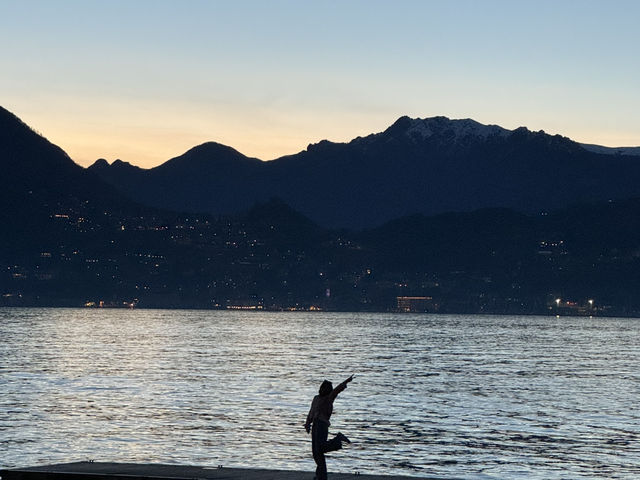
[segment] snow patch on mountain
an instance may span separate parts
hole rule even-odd
[[[427,139],[433,136],[438,136],[450,139],[461,139],[471,137],[482,139],[486,139],[493,136],[504,137],[509,135],[511,131],[496,125],[485,125],[470,119],[466,119],[452,120],[445,117],[432,117],[424,119],[409,119],[409,123],[406,134],[415,139]]]
[[[588,144],[581,143],[580,145],[585,149],[592,152],[601,154],[614,155],[625,155],[640,156],[640,147],[607,147],[598,145]]]

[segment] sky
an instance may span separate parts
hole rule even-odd
[[[120,159],[145,168],[156,166],[208,140],[226,144],[249,156],[267,160],[300,151],[323,139],[340,142],[384,130],[400,116],[467,118],[512,129],[521,126],[569,137],[577,141],[610,146],[640,146],[640,63],[637,50],[640,45],[640,1],[634,0],[421,0],[261,1],[71,0],[0,0],[0,104],[67,152],[76,163],[87,166],[99,158]]]

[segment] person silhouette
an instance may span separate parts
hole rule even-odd
[[[351,443],[349,439],[343,434],[339,432],[333,439],[328,440],[328,429],[330,425],[330,420],[333,410],[333,403],[339,393],[347,388],[347,384],[353,380],[353,374],[334,389],[331,382],[327,380],[323,381],[319,389],[319,394],[314,397],[306,420],[305,427],[306,432],[312,434],[312,452],[314,460],[317,466],[316,471],[315,480],[327,480],[327,470],[325,457],[325,453],[338,450],[342,448],[342,443]]]

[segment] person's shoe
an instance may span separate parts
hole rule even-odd
[[[345,435],[340,432],[338,432],[338,434],[336,436],[340,441],[345,443],[350,444],[351,442]]]

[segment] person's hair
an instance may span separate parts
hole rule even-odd
[[[327,395],[332,392],[333,388],[332,384],[329,380],[324,380],[321,385],[319,389],[319,394],[322,396]]]

